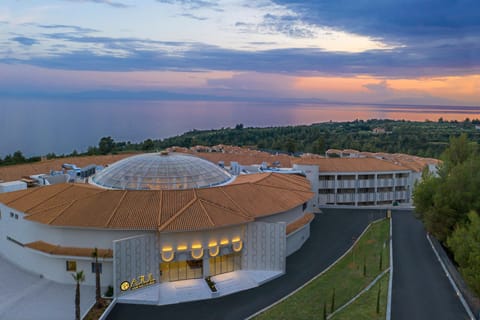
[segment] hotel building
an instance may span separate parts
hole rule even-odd
[[[96,247],[100,258],[103,285],[112,285],[117,297],[133,290],[159,283],[206,277],[238,270],[263,270],[284,273],[286,257],[299,249],[310,236],[310,223],[315,216],[307,210],[307,204],[313,195],[309,181],[302,176],[267,173],[234,176],[211,162],[191,155],[176,153],[156,153],[133,156],[114,163],[92,177],[88,183],[65,183],[0,194],[0,254],[23,269],[60,283],[72,283],[71,273],[83,270],[86,276],[86,284],[93,285],[95,281],[92,253]]]

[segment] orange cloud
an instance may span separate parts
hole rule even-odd
[[[370,100],[379,93],[366,87],[369,85],[383,83],[390,92],[391,98],[400,97],[413,97],[429,96],[448,99],[473,104],[480,104],[480,75],[466,75],[464,76],[453,76],[405,79],[391,79],[379,78],[371,76],[353,77],[296,77],[293,88],[301,92],[309,92],[315,95],[336,94],[341,93],[354,95],[351,98],[359,98],[365,102]]]
[[[426,92],[432,95],[452,99],[457,99],[461,98],[475,102],[480,102],[480,75],[468,75],[464,76],[454,76],[429,78],[388,80],[388,82],[392,89],[399,90],[416,90]]]

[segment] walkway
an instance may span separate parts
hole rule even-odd
[[[74,308],[75,286],[72,278],[72,285],[67,285],[59,284],[39,277],[21,269],[7,261],[4,257],[0,256],[0,281],[1,285],[0,296],[0,319],[31,320],[63,320],[74,319]],[[81,313],[83,314],[94,303],[95,291],[93,286],[87,286],[81,285]]]
[[[192,301],[203,300],[212,298],[212,293],[206,282],[202,279],[192,279],[188,280],[163,283],[145,288],[125,295],[117,299],[117,302],[124,303],[160,305],[165,305]],[[275,278],[281,276],[282,272],[256,271],[249,271],[241,270],[215,276],[211,278],[215,283],[218,291],[214,294],[219,297],[224,296],[241,291],[257,287],[263,283]]]
[[[282,276],[259,287],[214,299],[162,306],[117,304],[109,315],[108,319],[157,319],[161,317],[167,319],[186,319],[190,318],[207,319],[243,319],[276,301],[297,288],[323,270],[338,258],[352,245],[353,241],[373,219],[384,216],[385,210],[359,210],[324,210],[324,214],[317,214],[311,225],[311,237],[299,251],[287,258],[287,273]]]
[[[398,211],[393,213],[393,265],[392,312],[391,316],[392,320],[437,319],[435,320],[469,319],[467,314],[436,258],[427,240],[425,231],[421,222],[415,219],[411,211]]]

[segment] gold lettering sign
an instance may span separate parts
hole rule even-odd
[[[152,273],[150,273],[146,275],[141,275],[135,278],[134,278],[130,281],[123,281],[120,285],[120,287],[121,291],[134,290],[138,289],[155,284],[156,283],[156,279],[154,278]]]

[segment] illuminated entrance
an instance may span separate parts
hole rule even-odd
[[[189,260],[185,261],[182,261],[163,263],[160,264],[160,275],[161,282],[165,282],[182,280],[203,278],[203,260]]]
[[[225,255],[214,257],[210,257],[209,261],[210,265],[210,275],[213,276],[224,273],[236,271],[241,269],[241,253],[233,253]]]

